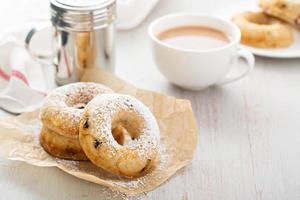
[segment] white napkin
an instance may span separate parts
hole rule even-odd
[[[19,27],[11,30],[0,36],[0,69],[0,108],[13,113],[20,113],[30,111],[40,106],[46,94],[46,87],[43,70],[41,65],[33,60],[24,47],[25,35],[31,27],[27,27]]]

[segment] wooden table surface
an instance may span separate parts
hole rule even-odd
[[[150,22],[158,17],[172,12],[189,11],[211,13],[215,10],[241,2],[237,0],[184,0],[162,0],[151,15],[136,29],[119,33],[117,37],[117,74],[123,78],[139,87],[158,91],[181,98],[185,98],[191,100],[199,128],[199,137],[198,146],[192,163],[178,173],[163,185],[151,192],[132,199],[193,200],[207,200],[258,199],[281,200],[285,199],[300,200],[300,59],[271,59],[256,57],[256,63],[255,70],[247,77],[238,82],[221,87],[214,87],[198,92],[186,91],[170,85],[158,71],[152,59],[147,34],[147,28]],[[77,179],[55,168],[41,168],[28,165],[23,163],[4,160],[0,160],[0,199],[34,200],[41,199],[65,199],[69,200],[80,199],[96,200],[101,199],[124,199],[124,196],[114,193],[103,187]],[[47,11],[47,0],[13,0],[0,3],[0,17],[1,31],[7,27],[19,23],[25,19],[32,19]],[[1,117],[9,114],[0,112]]]

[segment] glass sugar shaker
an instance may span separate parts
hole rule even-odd
[[[90,69],[99,68],[112,72],[114,72],[114,61],[115,57],[114,46],[114,39],[115,31],[114,22],[116,18],[116,0],[50,0],[51,25],[52,33],[52,49],[51,56],[48,58],[55,67],[56,74],[55,75],[56,82],[58,85],[62,85],[74,82],[80,81],[85,72]],[[26,44],[29,51],[30,52],[30,43],[33,35],[42,29],[35,28],[27,35]],[[36,55],[31,54],[39,60],[45,60],[46,56],[35,54]]]

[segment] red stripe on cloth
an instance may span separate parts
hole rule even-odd
[[[27,79],[24,74],[19,71],[13,70],[12,72],[12,76],[14,76],[22,80],[25,84],[29,86],[28,80]],[[0,67],[0,77],[4,78],[3,79],[8,81],[10,79],[10,75],[8,74]],[[40,91],[36,89],[32,88],[34,90],[40,94],[44,96],[48,95],[47,94],[46,92]]]
[[[26,77],[22,72],[15,70],[12,71],[12,76],[14,76],[20,79],[27,85],[29,85],[29,83]]]
[[[9,80],[10,78],[9,74],[7,74],[0,66],[0,77],[1,77],[5,80]]]

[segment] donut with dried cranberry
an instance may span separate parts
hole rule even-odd
[[[299,29],[300,29],[300,1],[298,0],[260,0],[258,5],[262,8],[265,13],[271,16],[278,18],[291,24],[295,27]]]
[[[80,118],[84,108],[88,102],[98,95],[108,93],[114,93],[111,89],[103,85],[95,83],[87,82],[79,82],[70,84],[54,89],[46,98],[40,112],[40,117],[45,127],[51,130],[60,135],[71,138],[78,138],[79,130],[78,130]]]
[[[78,138],[74,139],[67,137],[65,137],[50,130],[44,126],[41,130],[40,137],[40,143],[46,152],[55,157],[62,158],[62,159],[75,160],[83,161],[88,160],[80,145]]]
[[[141,102],[135,98],[127,95],[115,94],[104,94],[96,97],[88,103],[84,110],[80,123],[79,130],[79,140],[83,150],[91,162],[105,170],[114,174],[129,177],[135,177],[146,173],[153,165],[158,157],[158,152],[160,137],[158,125],[155,118],[149,109]]]
[[[293,33],[291,28],[286,24],[267,15],[262,12],[246,12],[235,15],[232,20],[238,26],[241,31],[241,43],[252,46],[260,48],[277,48],[286,47],[292,44],[293,40]]]

